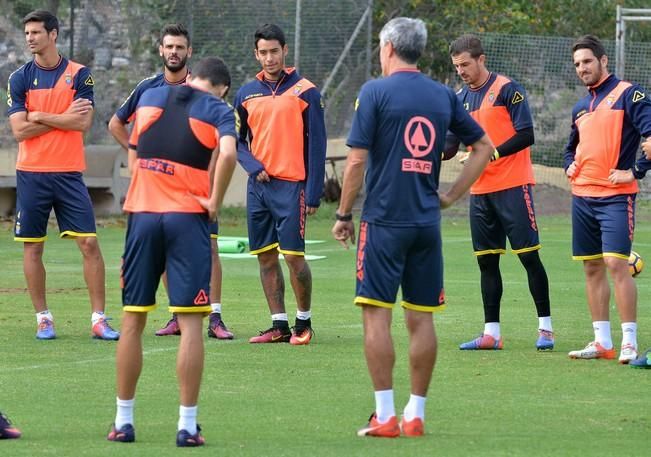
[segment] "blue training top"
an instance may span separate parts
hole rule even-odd
[[[449,129],[465,144],[473,144],[484,135],[484,131],[468,114],[451,89],[414,70],[400,70],[385,78],[367,82],[362,87],[356,103],[356,110],[347,143],[349,147],[369,150],[366,172],[366,198],[361,219],[377,224],[396,226],[424,226],[437,224],[440,220],[440,206],[438,191],[441,157],[445,142],[446,133]]]

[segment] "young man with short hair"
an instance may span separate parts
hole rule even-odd
[[[167,85],[173,86],[186,83],[186,79],[190,73],[188,65],[188,60],[192,55],[191,39],[188,31],[182,23],[164,25],[160,33],[159,54],[163,62],[164,68],[162,73],[143,79],[136,87],[112,117],[109,123],[109,130],[119,144],[128,150],[128,136],[127,125],[135,115],[136,108],[141,96],[146,90]],[[222,318],[221,290],[222,284],[222,270],[218,250],[218,221],[214,221],[211,225],[211,294],[210,298],[212,311],[208,322],[208,337],[227,340],[235,338],[233,334],[227,327]],[[156,331],[156,336],[180,335],[180,326],[174,313],[164,327]]]
[[[92,312],[91,319],[91,330],[94,337],[103,340],[117,340],[121,335],[110,326],[105,315],[105,266],[96,233],[95,219],[91,200],[81,175],[86,167],[84,153],[83,134],[91,127],[93,116],[93,78],[88,68],[65,58],[59,54],[56,43],[59,31],[58,19],[48,11],[37,10],[28,14],[23,20],[27,45],[34,58],[10,75],[8,83],[8,114],[12,131],[20,146],[16,166],[16,191],[17,195],[14,240],[24,243],[23,267],[29,293],[37,318],[37,340],[56,339],[54,320],[46,298],[46,273],[43,256],[50,210],[54,209],[61,237],[74,239],[82,253],[84,277],[88,290]]]
[[[305,236],[306,216],[317,212],[323,190],[325,169],[326,139],[323,106],[320,93],[313,83],[299,75],[295,68],[284,65],[288,50],[282,30],[275,24],[264,24],[254,34],[255,46],[254,53],[262,69],[253,81],[240,88],[234,101],[241,120],[238,154],[238,160],[248,174],[247,195],[247,220],[250,250],[258,258],[262,286],[271,315],[272,327],[249,339],[250,343],[269,343],[288,342],[294,345],[305,345],[311,341],[313,335],[311,319],[312,279],[310,268],[305,260]],[[290,331],[284,300],[285,283],[278,255],[282,253],[290,272],[290,281],[297,303],[295,327]]]
[[[176,442],[178,447],[193,447],[205,444],[197,423],[197,406],[204,360],[204,347],[201,329],[203,317],[210,313],[209,286],[211,276],[209,222],[216,218],[236,162],[236,126],[235,113],[221,98],[229,88],[230,75],[224,63],[218,58],[204,58],[197,66],[187,85],[161,87],[148,90],[139,101],[129,147],[129,165],[133,174],[124,208],[129,215],[122,269],[123,336],[117,348],[117,410],[115,422],[107,438],[111,441],[130,442],[135,440],[133,413],[136,387],[142,367],[142,334],[149,312],[156,308],[156,292],[162,272],[167,271],[169,286],[169,311],[177,313],[181,333],[176,368],[180,394],[179,422]],[[214,176],[211,181],[209,168],[215,162]]]

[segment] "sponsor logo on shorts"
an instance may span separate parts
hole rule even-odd
[[[209,301],[208,294],[204,291],[206,290],[201,289],[196,296],[194,300],[194,305],[207,305]]]
[[[631,196],[627,197],[628,228],[628,236],[630,241],[633,242],[634,232],[634,204],[633,200]]]
[[[301,239],[305,239],[305,223],[306,215],[305,196],[305,191],[301,189],[299,197],[300,212],[299,223],[299,232]]]
[[[365,249],[367,242],[367,234],[368,226],[367,222],[361,222],[359,235],[357,256],[356,265],[356,276],[359,281],[363,281],[364,277],[364,263]]]
[[[523,185],[522,187],[525,203],[527,210],[531,228],[535,231],[538,231],[536,222],[535,217],[535,213],[533,208],[533,204],[528,185]]]

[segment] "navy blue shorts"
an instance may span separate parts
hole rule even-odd
[[[588,260],[611,256],[628,259],[633,240],[635,221],[635,194],[628,194],[608,197],[584,197],[572,196],[572,232],[573,260]]]
[[[471,233],[474,252],[476,256],[488,254],[504,254],[506,250],[506,238],[508,237],[512,251],[517,254],[541,249],[535,214],[532,191],[533,186],[528,184],[486,194],[471,195],[469,212]]]
[[[22,242],[43,242],[47,237],[47,226],[50,213],[53,208],[57,220],[61,237],[96,237],[95,219],[91,200],[87,188],[84,183],[80,172],[53,173],[31,172],[16,170],[17,193],[16,216],[14,231],[14,240]]]
[[[215,222],[210,222],[210,238],[213,239],[218,239],[219,228],[218,227],[218,221],[213,221]]]
[[[299,255],[304,255],[305,247],[305,230],[306,214],[304,182],[294,182],[272,178],[270,182],[257,182],[255,178],[249,178],[247,188],[247,217],[250,253],[255,255],[273,249],[278,249],[282,254]]]
[[[162,272],[167,271],[169,306],[169,312],[191,313],[196,312],[209,313],[211,309],[209,298],[209,287],[211,268],[209,222],[205,213],[129,213],[122,270],[122,292],[123,310],[133,312],[148,312],[156,308],[156,293]]]
[[[388,308],[392,308],[396,300],[398,288],[402,287],[402,308],[426,312],[434,312],[444,309],[443,263],[440,225],[421,227],[393,227],[374,224],[362,221],[360,225],[358,244],[356,270],[356,295],[354,303],[358,305],[370,305]]]

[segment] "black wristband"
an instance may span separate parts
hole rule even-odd
[[[338,221],[342,221],[346,222],[348,221],[352,221],[352,213],[350,213],[342,215],[337,212],[335,212],[335,219]]]

